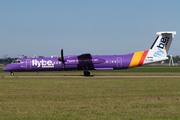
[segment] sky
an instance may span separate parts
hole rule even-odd
[[[21,54],[26,56],[41,55],[49,58],[52,55],[60,55],[60,50],[64,48],[64,55],[79,55],[85,53],[90,53],[93,55],[101,55],[124,54],[147,50],[150,48],[157,36],[156,33],[162,31],[176,31],[177,33],[174,38],[169,51],[168,55],[180,55],[180,6],[180,0],[105,0],[0,0],[0,58],[4,58],[4,55],[9,55],[9,57],[16,57]]]

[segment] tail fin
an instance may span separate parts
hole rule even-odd
[[[152,63],[161,61],[166,60],[168,59],[167,55],[172,41],[174,37],[175,34],[176,36],[176,32],[175,31],[171,32],[169,31],[167,32],[161,32],[155,33],[158,35],[155,41],[149,50],[137,52],[136,51],[133,55],[133,57],[130,64],[128,68],[131,68],[147,64],[151,64]]]
[[[167,57],[168,52],[172,41],[174,37],[175,34],[176,36],[176,32],[174,31],[168,31],[166,32],[157,32],[156,34],[158,35],[155,41],[151,47],[147,56],[148,57],[158,58]]]

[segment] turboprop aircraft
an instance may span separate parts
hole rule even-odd
[[[167,60],[168,59],[167,55],[172,41],[177,32],[173,31],[167,31],[165,32],[157,32],[156,34],[158,35],[156,39],[150,49],[148,50],[133,53],[122,55],[92,55],[88,53],[85,53],[81,55],[65,56],[63,54],[63,48],[61,51],[61,57],[59,58],[25,58],[17,59],[12,63],[3,68],[3,71],[9,71],[12,76],[15,74],[12,72],[19,72],[30,71],[28,72],[35,71],[52,71],[73,70],[83,70],[85,76],[89,76],[90,74],[89,70],[108,70],[127,69],[132,68],[152,63],[160,61]]]

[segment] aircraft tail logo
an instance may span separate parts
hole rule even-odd
[[[161,32],[155,33],[158,35],[155,41],[151,47],[149,51],[148,57],[149,56],[151,56],[155,58],[167,57],[168,52],[172,41],[174,37],[175,34],[176,36],[176,32],[174,31],[172,32]]]

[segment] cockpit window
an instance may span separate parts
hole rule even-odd
[[[12,62],[14,63],[21,63],[21,61],[19,60],[15,61]]]

